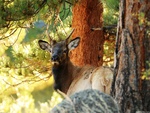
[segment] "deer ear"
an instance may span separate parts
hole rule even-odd
[[[41,49],[46,50],[50,52],[51,52],[51,46],[48,42],[41,40],[39,40],[38,43]]]
[[[75,49],[79,44],[80,40],[80,37],[76,37],[76,38],[70,41],[68,45],[68,49],[71,50]]]

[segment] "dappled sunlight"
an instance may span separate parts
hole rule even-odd
[[[18,31],[13,35],[7,39],[0,41],[1,46],[0,51],[0,86],[0,112],[15,113],[36,113],[47,112],[54,106],[59,102],[61,101],[61,97],[55,92],[54,93],[52,89],[53,85],[53,78],[51,77],[51,73],[50,69],[51,67],[51,63],[49,62],[49,58],[50,58],[49,54],[39,50],[38,43],[37,45],[37,40],[33,40],[32,43],[21,43],[24,38],[25,34],[25,29],[19,30],[18,28]],[[42,95],[35,95],[34,92],[39,93],[37,92],[42,92]]]
[[[2,89],[6,89],[8,90],[3,91],[1,88],[1,92],[2,91],[0,95],[1,99],[0,108],[0,112],[18,113],[23,113],[21,112],[30,113],[36,113],[47,112],[51,109],[58,103],[62,100],[61,96],[58,93],[54,92],[50,92],[49,90],[49,93],[52,93],[52,96],[46,97],[44,97],[44,93],[40,98],[47,98],[47,101],[43,102],[41,102],[35,103],[35,97],[33,97],[32,92],[40,90],[42,90],[49,85],[53,84],[52,83],[52,79],[48,81],[47,82],[46,80],[44,85],[44,81],[37,82],[33,84],[29,84],[26,82],[21,84],[17,86],[10,86],[10,85],[4,82],[3,83],[3,87],[5,83],[5,88]],[[38,105],[38,106],[35,105],[39,104]],[[47,91],[46,93],[48,93]],[[51,83],[48,83],[49,82]],[[8,86],[8,89],[7,88]]]
[[[109,42],[105,41],[104,46],[104,52],[103,56],[104,54],[103,59],[103,65],[106,66],[112,67],[113,66],[114,58],[114,51],[115,43],[111,43],[111,45]],[[112,37],[114,41],[115,38],[116,37]],[[112,48],[113,48],[113,49],[112,50]]]
[[[25,47],[24,45],[24,51],[23,49],[24,54],[28,54],[27,55],[29,54],[31,50],[29,49],[31,49],[30,45],[26,45]]]

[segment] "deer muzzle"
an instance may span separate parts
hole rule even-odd
[[[51,60],[55,62],[55,61],[59,61],[59,56],[57,55],[52,55]]]
[[[52,55],[51,60],[53,65],[59,65],[60,59],[58,55]]]

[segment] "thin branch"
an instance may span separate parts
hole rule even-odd
[[[65,2],[73,6],[73,4],[69,1],[65,0]]]
[[[16,40],[9,46],[13,46],[17,41],[19,37],[22,30],[22,28],[21,28],[18,34]],[[5,46],[6,46],[6,45],[5,44]]]
[[[91,28],[92,31],[103,30],[103,28]]]
[[[104,31],[114,29],[118,28],[117,27],[117,25],[110,25],[112,26],[107,26],[95,28],[94,27],[90,29],[93,31],[98,30],[106,30]]]
[[[2,38],[0,38],[0,40],[2,40],[8,38],[14,34],[17,30],[17,27],[14,31],[13,29],[13,32],[9,33],[11,34]]]
[[[67,34],[63,25],[63,23],[60,18],[59,16],[58,19],[60,22],[60,24],[62,28],[65,33],[66,37],[67,35]]]

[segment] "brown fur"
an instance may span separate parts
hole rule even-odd
[[[70,95],[76,93],[74,92],[78,92],[86,89],[96,89],[100,91],[105,93],[110,94],[110,90],[113,77],[113,73],[110,68],[106,67],[94,67],[87,65],[88,66],[80,67],[80,71],[78,73],[74,73],[74,78],[71,83],[71,85],[70,85],[68,90],[67,91],[67,95]],[[74,69],[76,68],[75,66]]]
[[[88,89],[96,89],[100,91],[105,93],[110,94],[110,89],[113,77],[113,73],[110,68],[102,67],[95,67],[88,65],[81,67],[74,66],[70,61],[69,55],[68,55],[70,50],[75,49],[78,45],[80,41],[80,38],[78,37],[72,40],[68,43],[68,39],[64,41],[58,42],[53,43],[52,45],[47,42],[40,40],[39,39],[39,44],[42,49],[45,50],[49,51],[51,54],[51,59],[53,64],[52,71],[55,82],[54,87],[55,90],[59,90],[63,92],[68,95],[70,95],[83,90]]]
[[[113,73],[111,69],[107,67],[95,67],[88,65],[87,65],[83,67],[79,67],[75,66],[71,63],[69,58],[65,60],[65,63],[63,63],[63,68],[64,68],[62,72],[60,71],[61,74],[59,75],[53,72],[53,73],[55,80],[55,85],[58,84],[62,87],[58,87],[54,88],[57,90],[58,89],[65,93],[65,94],[70,95],[71,95],[77,92],[87,89],[96,89],[100,91],[105,93],[110,94],[110,90],[113,77]],[[58,76],[57,80],[56,80],[55,76]],[[53,70],[54,66],[52,69]],[[58,82],[56,81],[58,80]]]

